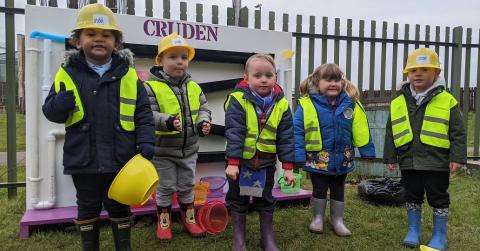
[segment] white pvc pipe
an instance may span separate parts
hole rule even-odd
[[[31,203],[35,205],[39,200],[39,182],[43,179],[39,177],[39,170],[38,157],[39,153],[38,144],[38,117],[39,109],[38,87],[39,83],[38,78],[38,62],[39,50],[37,44],[38,40],[31,38],[30,43],[31,47],[26,49],[26,100],[26,142],[29,142],[26,146],[26,164],[30,171],[30,177],[27,177],[27,181],[31,183],[30,187],[31,199]]]
[[[52,84],[50,68],[51,62],[51,42],[53,42],[49,39],[44,39],[43,42],[43,64],[42,85],[42,100],[45,100],[49,92],[50,88]]]
[[[58,129],[49,131],[47,138],[47,165],[48,171],[49,189],[49,193],[48,200],[43,201],[39,201],[31,206],[36,209],[50,209],[55,205],[56,201],[55,177],[56,169],[56,140],[58,136],[64,136],[66,131]]]

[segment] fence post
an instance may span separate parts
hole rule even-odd
[[[169,19],[171,18],[170,11],[170,0],[163,0],[163,18],[165,19]]]
[[[7,124],[7,155],[8,183],[16,182],[17,179],[16,166],[16,107],[15,103],[16,93],[15,70],[15,28],[14,13],[9,13],[5,13],[6,59],[6,78],[7,86],[6,84]],[[17,195],[17,191],[16,187],[8,187],[8,198],[13,200]],[[14,8],[14,0],[5,0],[5,8]]]
[[[451,87],[451,92],[456,99],[460,101],[460,87],[461,73],[462,51],[462,44],[463,28],[460,26],[453,28],[453,43],[455,44],[452,49],[452,80],[450,85]]]
[[[295,86],[293,96],[292,94],[294,100],[292,102],[294,110],[295,110],[296,106],[296,99],[300,96],[299,91],[299,87],[301,79],[300,80],[301,75],[302,53],[302,37],[298,36],[295,39],[295,73],[294,84]],[[297,15],[296,22],[296,32],[301,34],[302,30],[302,15]]]
[[[153,0],[146,0],[145,3],[145,16],[148,17],[153,17]]]
[[[239,27],[243,27],[248,28],[249,22],[249,11],[247,7],[243,7],[240,9],[239,16]]]

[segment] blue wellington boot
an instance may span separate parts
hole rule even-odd
[[[446,249],[447,243],[447,232],[448,216],[439,216],[434,214],[433,217],[433,226],[434,226],[432,234],[432,238],[428,245],[428,247],[443,251]]]
[[[421,207],[416,207],[418,208],[407,208],[408,228],[409,230],[404,240],[403,239],[403,244],[408,247],[415,248],[419,247],[419,243],[421,228]]]

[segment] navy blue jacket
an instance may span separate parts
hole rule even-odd
[[[236,99],[231,98],[225,113],[225,131],[227,140],[226,155],[229,164],[242,164],[254,169],[275,166],[276,160],[275,154],[264,153],[257,150],[253,159],[248,160],[242,159],[243,153],[244,142],[246,134],[246,113],[243,108]],[[293,123],[290,107],[284,114],[277,129],[277,155],[279,159],[283,164],[283,169],[292,169],[294,160],[294,148]],[[234,92],[239,91],[244,93],[244,98],[248,100],[254,105],[257,112],[258,124],[260,127],[261,123],[262,112],[267,118],[274,103],[284,97],[283,90],[277,85],[274,86],[274,96],[271,107],[266,111],[262,109],[262,105],[259,104],[250,90],[246,81],[241,81],[236,87]]]
[[[315,152],[307,153],[305,147],[305,136],[303,110],[301,106],[298,106],[294,116],[295,152],[295,163],[306,163],[303,170],[329,175],[341,175],[353,171],[355,166],[353,160],[355,154],[353,144],[352,124],[353,120],[351,114],[356,105],[345,92],[341,92],[337,98],[337,105],[333,106],[329,103],[327,97],[319,94],[311,94],[310,97],[315,107],[320,122],[320,126],[323,148],[321,152]],[[358,149],[362,157],[371,158],[375,158],[375,149],[370,135],[369,143],[363,146]]]
[[[124,131],[119,124],[119,106],[120,80],[126,74],[133,59],[131,52],[123,50],[112,55],[112,64],[110,69],[101,77],[88,66],[83,53],[76,51],[68,51],[65,63],[62,66],[73,80],[79,92],[85,112],[83,120],[67,128],[65,137],[63,161],[65,174],[106,173],[116,172],[132,157],[137,153],[137,146],[141,143],[149,143],[154,144],[154,123],[146,91],[141,81],[137,81],[137,100],[134,118],[135,124],[135,132]],[[44,114],[48,120],[57,123],[65,123],[68,117],[68,113],[61,112],[54,108],[54,100],[56,95],[53,84],[42,108]]]

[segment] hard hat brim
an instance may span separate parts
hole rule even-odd
[[[173,45],[175,46],[171,46],[163,50],[158,53],[155,59],[155,64],[159,65],[160,59],[161,54],[168,50],[172,48],[177,48],[179,47],[184,48],[188,50],[188,61],[190,61],[194,58],[195,54],[195,49],[192,47],[188,45]]]
[[[409,70],[416,68],[431,68],[438,69],[442,70],[441,69],[439,66],[432,64],[426,64],[424,65],[419,65],[408,67],[406,67],[403,71],[404,74],[407,74]]]

